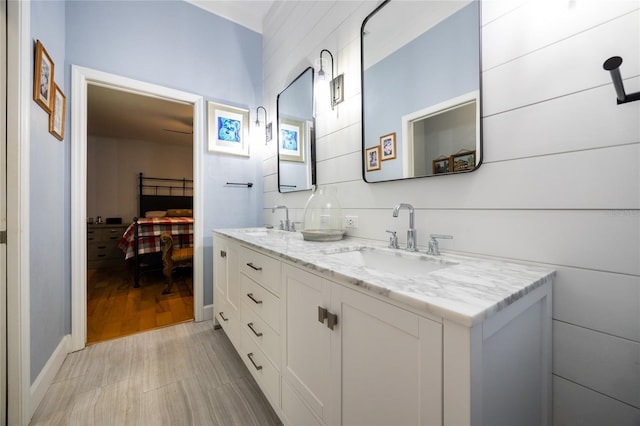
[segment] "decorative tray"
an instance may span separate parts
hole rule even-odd
[[[309,241],[318,241],[322,242],[337,241],[342,239],[345,232],[344,230],[302,230],[303,239]]]

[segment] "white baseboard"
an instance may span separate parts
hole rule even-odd
[[[29,409],[29,418],[30,420],[43,398],[50,385],[52,384],[55,377],[62,365],[69,351],[71,339],[71,335],[65,335],[60,342],[58,346],[54,351],[38,376],[31,386],[30,388]]]
[[[214,315],[214,305],[212,304],[208,305],[205,305],[203,308],[203,321],[209,320],[213,319]]]

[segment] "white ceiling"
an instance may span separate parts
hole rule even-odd
[[[88,134],[107,138],[143,140],[161,143],[192,143],[192,126],[193,110],[192,106],[161,99],[116,90],[90,84],[88,91]],[[184,0],[199,7],[262,34],[262,24],[264,17],[274,2],[270,0]]]
[[[90,135],[118,139],[141,140],[162,143],[189,144],[193,142],[192,128],[193,114],[193,105],[137,94],[89,84],[87,100],[87,133]]]

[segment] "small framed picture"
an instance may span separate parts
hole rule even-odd
[[[475,150],[469,150],[456,153],[451,156],[451,166],[453,172],[471,170],[475,168]]]
[[[278,145],[279,159],[285,161],[304,162],[304,156],[305,130],[303,122],[289,119],[279,119],[279,138]]]
[[[365,156],[366,170],[367,172],[372,171],[380,170],[381,167],[380,162],[381,152],[380,145],[379,145],[365,149]]]
[[[35,58],[34,81],[33,94],[33,98],[46,112],[51,113],[54,84],[54,64],[46,50],[40,41],[38,39],[36,43]]]
[[[445,158],[440,158],[433,160],[433,174],[441,174],[448,173],[452,170],[450,169],[451,165],[450,157],[443,157]]]
[[[248,157],[250,144],[249,135],[249,110],[208,101],[208,151]]]
[[[54,83],[54,92],[52,100],[52,110],[49,119],[49,132],[55,136],[58,140],[62,141],[64,138],[64,134],[66,110],[66,97],[60,89],[58,85]]]
[[[394,132],[380,137],[381,156],[379,160],[384,161],[396,158],[396,133]]]

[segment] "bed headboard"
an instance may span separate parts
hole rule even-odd
[[[193,209],[193,180],[187,179],[160,178],[154,177],[144,177],[142,171],[139,175],[139,181],[138,185],[139,189],[139,217],[145,217],[145,212],[152,211],[162,211],[170,209]]]

